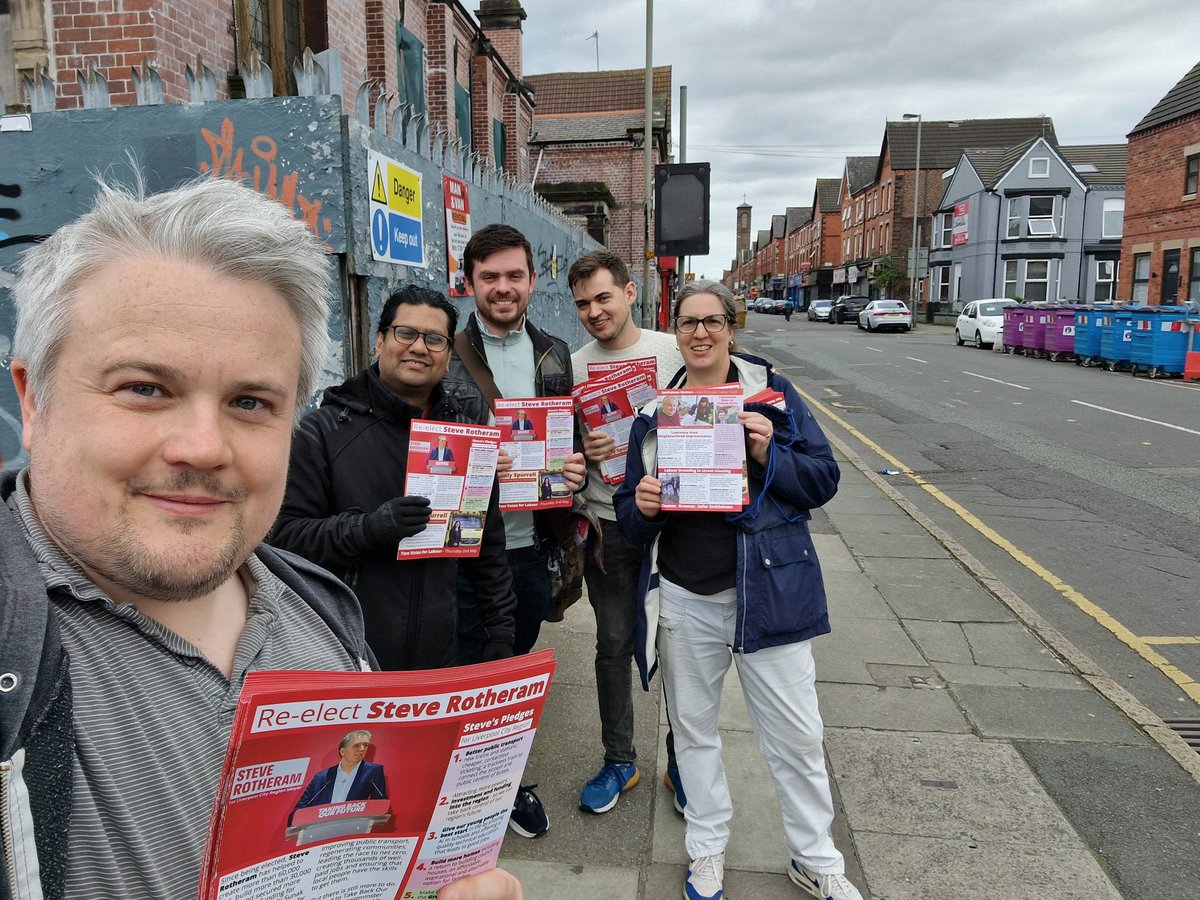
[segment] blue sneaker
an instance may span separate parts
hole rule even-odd
[[[663,784],[672,791],[673,806],[677,813],[683,816],[687,800],[677,765],[669,762],[663,777]]]
[[[723,896],[723,875],[724,853],[700,857],[691,861],[689,866],[684,895],[685,900],[720,900]]]
[[[607,812],[615,806],[621,794],[633,788],[638,783],[640,776],[635,763],[626,764],[606,764],[587,783],[581,792],[580,805],[582,809],[598,814]]]

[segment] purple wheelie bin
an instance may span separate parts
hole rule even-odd
[[[1004,307],[1003,340],[1005,353],[1012,354],[1023,348],[1023,332],[1025,307],[1020,305]]]
[[[1023,341],[1024,355],[1037,357],[1045,354],[1045,343],[1046,327],[1049,316],[1049,310],[1045,307],[1026,307],[1024,318]]]
[[[1044,343],[1046,352],[1050,360],[1072,360],[1075,355],[1076,313],[1081,307],[1073,304],[1054,308],[1048,311],[1049,319],[1046,326]]]

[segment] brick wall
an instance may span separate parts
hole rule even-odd
[[[328,39],[329,47],[340,49],[342,54],[343,110],[353,112],[356,94],[363,77],[364,71],[368,71],[368,37],[366,7],[367,0],[329,0],[327,7]],[[395,51],[394,24],[385,24],[383,28],[385,41],[390,42],[393,67]],[[395,21],[396,0],[382,0],[384,22],[388,22],[388,7],[392,8],[391,23]]]
[[[431,127],[455,136],[457,132],[454,113],[454,74],[451,70],[453,62],[453,44],[455,39],[453,7],[447,4],[429,4],[424,20],[426,27],[426,106]]]
[[[485,32],[494,49],[504,61],[517,79],[522,77],[523,34],[521,28],[494,28]]]
[[[488,159],[492,158],[492,138],[490,97],[489,86],[491,71],[490,59],[481,55],[471,57],[471,75],[470,88],[472,97],[471,112],[472,146],[474,152],[481,154]]]
[[[1190,276],[1190,246],[1200,246],[1200,196],[1184,197],[1185,147],[1192,150],[1200,144],[1200,112],[1179,121],[1130,137],[1122,246],[1117,297],[1128,300],[1132,295],[1134,249],[1149,245],[1151,274],[1148,295],[1150,304],[1158,304],[1161,297],[1162,256],[1164,242],[1181,243],[1179,291],[1177,299],[1186,299]]]
[[[641,272],[643,255],[644,190],[641,148],[635,148],[632,143],[623,141],[582,143],[559,146],[547,146],[538,178],[539,183],[555,183],[579,181],[602,181],[608,185],[615,202],[610,217],[608,248],[628,264],[632,271]],[[532,152],[536,162],[537,147]]]
[[[218,97],[228,96],[227,74],[236,70],[233,4],[216,0],[173,0],[169,5],[161,0],[51,0],[50,11],[58,108],[74,108],[83,105],[75,72],[90,66],[93,60],[108,82],[110,101],[113,106],[131,105],[137,102],[130,70],[148,60],[157,66],[162,77],[165,102],[175,103],[189,100],[185,71],[200,54],[205,64],[217,74]],[[377,19],[391,9],[393,23],[398,0],[330,0],[327,11],[329,46],[342,50],[345,105],[350,110],[363,70],[368,70],[367,15],[369,10]],[[387,58],[386,46],[393,44],[387,24],[370,31],[377,55]]]
[[[172,15],[163,15],[156,0],[56,0],[50,3],[54,73],[58,108],[76,108],[83,104],[75,72],[88,69],[93,61],[107,80],[112,106],[131,105],[137,102],[130,70],[148,60],[160,68],[166,102],[182,102],[188,99],[184,69],[200,52],[206,64],[218,73],[218,87],[223,97],[227,87],[221,76],[233,66],[234,48],[231,6],[203,0],[180,0],[172,6]]]
[[[364,0],[364,16],[366,68],[366,77],[380,80],[386,86],[394,83],[388,76],[387,66],[388,58],[395,55],[391,50],[394,40],[394,28],[388,29],[385,18],[383,0]]]

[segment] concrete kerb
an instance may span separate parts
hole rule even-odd
[[[1077,647],[951,536],[916,507],[901,493],[872,470],[859,455],[837,436],[826,431],[829,440],[849,462],[943,546],[976,580],[1009,609],[1016,617],[1105,698],[1177,762],[1200,785],[1200,756],[1158,716],[1109,676],[1099,664]]]

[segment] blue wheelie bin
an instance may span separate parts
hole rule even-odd
[[[1102,325],[1104,315],[1111,311],[1111,307],[1102,308],[1086,307],[1075,310],[1075,363],[1085,367],[1100,365]]]
[[[1143,371],[1153,378],[1163,375],[1183,375],[1188,347],[1189,335],[1183,324],[1189,312],[1186,308],[1176,306],[1140,307],[1134,312],[1130,363],[1132,375]]]
[[[1104,314],[1101,341],[1101,357],[1105,368],[1109,371],[1126,370],[1130,365],[1132,342],[1132,318],[1136,308],[1124,307]]]

